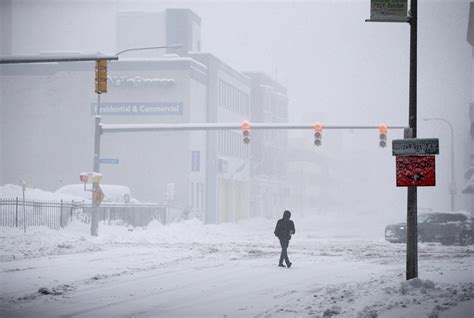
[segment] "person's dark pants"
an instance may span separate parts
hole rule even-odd
[[[289,240],[280,240],[281,247],[282,249],[279,264],[283,264],[283,260],[285,260],[286,265],[288,266],[290,263],[287,252],[287,249],[289,244]]]

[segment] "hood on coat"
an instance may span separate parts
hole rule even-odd
[[[288,220],[289,220],[291,216],[291,212],[287,210],[285,210],[283,214],[283,219]]]

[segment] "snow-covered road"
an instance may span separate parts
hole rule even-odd
[[[456,316],[473,314],[474,280],[473,273],[474,249],[457,246],[448,247],[435,244],[420,244],[419,279],[408,283],[404,281],[405,261],[405,245],[385,243],[381,238],[329,238],[305,230],[303,226],[291,242],[289,252],[294,266],[290,269],[278,267],[279,243],[271,235],[273,222],[260,221],[252,224],[209,226],[193,223],[158,228],[168,239],[156,234],[150,235],[150,229],[118,232],[116,228],[102,227],[103,236],[99,238],[77,237],[70,233],[63,233],[59,242],[51,238],[44,242],[29,242],[22,245],[42,244],[44,255],[33,255],[28,252],[22,258],[14,247],[4,249],[0,271],[1,296],[0,303],[2,317],[270,317],[440,317],[450,317],[452,312],[458,310]],[[2,237],[3,247],[7,246],[19,233]],[[57,246],[66,246],[65,251],[59,254]],[[73,240],[82,242],[77,250]],[[183,233],[173,237],[174,232]],[[43,229],[42,236],[48,236]]]

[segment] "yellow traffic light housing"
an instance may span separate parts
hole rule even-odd
[[[95,88],[95,92],[98,94],[107,93],[107,60],[100,60],[96,61],[96,70],[95,75],[96,73],[95,84],[96,84]]]

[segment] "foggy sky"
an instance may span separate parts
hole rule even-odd
[[[371,124],[408,125],[409,33],[409,25],[404,23],[364,23],[370,16],[370,1],[362,1],[263,1],[255,3],[247,1],[165,2],[161,7],[189,7],[202,17],[202,49],[213,53],[239,70],[262,70],[288,86],[290,122],[308,121],[308,114],[318,114],[325,118],[313,118],[328,124]],[[455,161],[458,192],[457,200],[467,199],[460,193],[465,181],[463,175],[469,160],[468,144],[469,134],[468,109],[472,94],[471,47],[466,41],[469,1],[419,1],[418,50],[418,138],[440,138],[440,154],[437,158],[437,188],[419,188],[419,207],[440,211],[449,209],[450,155],[450,129],[445,123],[422,121],[423,117],[441,117],[450,121],[455,128]],[[370,193],[379,193],[371,202],[366,203],[373,208],[388,205],[404,210],[406,203],[406,189],[394,189],[395,175],[395,160],[389,147],[382,152],[378,149],[376,132],[342,133],[346,142],[341,149],[330,149],[331,131],[324,135],[324,151],[331,151],[356,171],[351,175],[343,174],[340,179],[356,179],[343,192],[353,203],[361,196],[369,199]],[[380,190],[380,180],[366,179],[356,180],[372,169],[376,170],[378,178],[392,183]],[[142,10],[124,1],[118,6],[123,10]],[[402,137],[402,132],[389,131],[389,139]],[[153,4],[144,2],[143,9],[158,8]],[[367,188],[353,188],[358,184],[366,184]]]
[[[239,71],[262,71],[276,78],[288,87],[289,105],[289,117],[291,122],[321,121],[327,124],[347,124],[362,125],[371,124],[408,125],[409,25],[402,23],[367,23],[363,21],[370,17],[370,1],[312,1],[308,2],[242,1],[170,1],[157,3],[153,1],[121,1],[96,2],[99,9],[108,4],[104,17],[97,19],[98,14],[79,10],[81,3],[95,3],[90,1],[44,2],[52,7],[51,16],[36,18],[48,19],[51,33],[48,39],[52,51],[63,51],[115,53],[115,13],[122,11],[159,11],[172,7],[188,7],[201,17],[202,50],[212,53]],[[469,208],[467,198],[460,191],[465,182],[463,175],[469,159],[468,105],[472,97],[472,50],[466,39],[469,1],[419,1],[418,50],[418,137],[440,137],[440,154],[437,158],[437,187],[419,190],[418,206],[440,211],[449,209],[450,155],[449,128],[441,122],[423,122],[422,117],[443,117],[455,125],[456,177],[458,194],[458,207]],[[336,178],[341,183],[331,191],[344,202],[353,202],[371,210],[391,208],[403,215],[406,204],[406,190],[395,186],[395,159],[391,155],[390,146],[383,150],[378,147],[378,136],[376,132],[328,132],[324,133],[323,146],[315,150],[339,159]],[[389,131],[389,140],[402,137],[402,132]],[[305,135],[311,148],[311,132],[299,132],[300,137]],[[34,9],[30,19],[21,21],[35,26]],[[331,145],[331,139],[341,138],[343,144]],[[105,36],[97,37],[97,31],[101,26]],[[31,49],[41,47],[41,43],[31,43]],[[73,27],[81,23],[81,31]],[[44,5],[39,0],[35,5]]]

